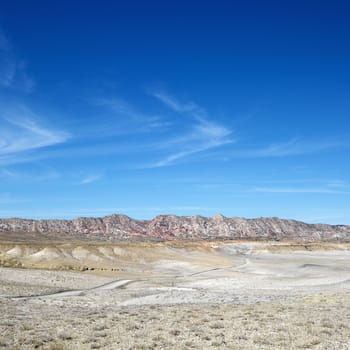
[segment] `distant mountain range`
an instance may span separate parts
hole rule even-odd
[[[29,236],[34,237],[36,233],[43,239],[70,239],[99,240],[142,239],[151,240],[186,239],[194,240],[211,239],[241,239],[266,240],[326,241],[350,241],[350,226],[341,225],[309,224],[294,220],[275,218],[262,218],[250,219],[234,217],[228,218],[218,214],[211,218],[199,216],[188,216],[160,215],[151,220],[136,220],[124,215],[115,214],[101,218],[79,218],[71,220],[36,220],[16,218],[0,219],[0,227],[1,237],[11,240],[11,236],[22,234],[24,239]]]

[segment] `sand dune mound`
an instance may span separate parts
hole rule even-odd
[[[113,250],[114,255],[119,256],[117,255],[122,256],[126,254],[125,250],[119,247],[114,247],[112,248]]]
[[[98,250],[103,256],[104,257],[108,258],[109,259],[115,259],[116,257],[112,248],[106,247],[99,247]]]
[[[6,255],[13,258],[17,257],[21,257],[23,253],[22,249],[18,246],[15,246],[15,247],[9,250],[5,253]]]
[[[82,247],[77,247],[72,251],[72,255],[75,259],[80,260],[86,259],[89,256],[90,252],[90,251]]]
[[[45,248],[35,253],[30,255],[30,258],[34,259],[38,259],[43,260],[43,259],[47,260],[61,258],[62,256],[62,254],[57,248],[53,247],[45,247]]]
[[[309,245],[306,250],[305,245],[291,246],[274,243],[275,244],[244,242],[240,241],[234,242],[191,242],[176,241],[160,243],[136,243],[124,242],[117,244],[86,243],[80,242],[70,243],[48,242],[21,243],[15,242],[0,243],[0,266],[13,266],[85,271],[89,270],[102,271],[122,271],[138,269],[144,271],[156,271],[162,269],[172,273],[182,275],[186,270],[189,274],[200,267],[204,270],[209,270],[213,267],[230,267],[236,262],[240,264],[240,269],[248,269],[247,259],[258,259],[261,254],[272,253],[277,260],[280,251],[292,251],[301,258],[307,252],[309,258],[304,265],[299,260],[299,268],[305,271],[324,268],[317,265],[319,253],[312,251],[314,245]],[[349,253],[344,252],[338,256],[333,250],[327,250],[321,254],[328,256],[342,264],[344,256]],[[324,249],[333,248],[326,245]],[[284,259],[290,255],[285,254]],[[319,249],[319,244],[315,247]],[[344,249],[349,247],[344,245]]]
[[[89,250],[85,248],[81,247],[76,247],[72,252],[72,256],[76,259],[82,261],[86,260],[98,262],[102,262],[104,261],[103,257],[100,256],[94,253],[94,250],[91,249]]]

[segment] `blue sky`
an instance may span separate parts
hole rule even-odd
[[[250,217],[271,216],[337,224],[350,224],[350,170],[349,159],[350,103],[350,4],[346,1],[125,1],[62,1],[52,2],[15,0],[0,3],[0,217],[67,218],[123,213],[135,218],[150,218],[159,214],[198,215],[211,216],[215,214]]]

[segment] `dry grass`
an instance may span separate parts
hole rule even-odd
[[[0,322],[1,341],[0,348],[9,349],[176,349],[331,349],[350,349],[350,295],[346,294],[321,294],[310,297],[299,298],[280,303],[261,303],[250,305],[225,304],[221,305],[199,305],[153,306],[133,308],[116,308],[110,307],[90,308],[43,304],[39,307],[35,301],[0,301],[0,315],[6,315],[6,319],[2,318]]]

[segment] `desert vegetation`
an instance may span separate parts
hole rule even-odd
[[[221,242],[123,243],[106,246],[100,243],[53,243],[8,242],[1,245],[2,260],[8,251],[17,262],[28,263],[25,267],[0,267],[0,348],[9,349],[248,349],[350,349],[350,273],[346,264],[350,255],[347,244],[338,247],[332,244],[310,245],[288,244],[287,243],[239,242]],[[85,252],[72,266],[87,264],[88,270],[66,269],[64,257],[72,264],[77,247],[79,252]],[[59,261],[63,267],[57,268]],[[38,265],[30,266],[34,261]]]
[[[323,293],[301,298],[294,298],[286,302],[243,304],[162,305],[156,305],[128,308],[119,308],[115,305],[90,308],[84,307],[74,307],[71,303],[58,305],[49,305],[45,303],[30,302],[17,304],[2,299],[0,305],[2,316],[0,326],[2,337],[0,346],[5,349],[154,349],[204,349],[208,348],[225,349],[349,349],[350,329],[350,306],[349,295],[345,293],[331,294]]]

